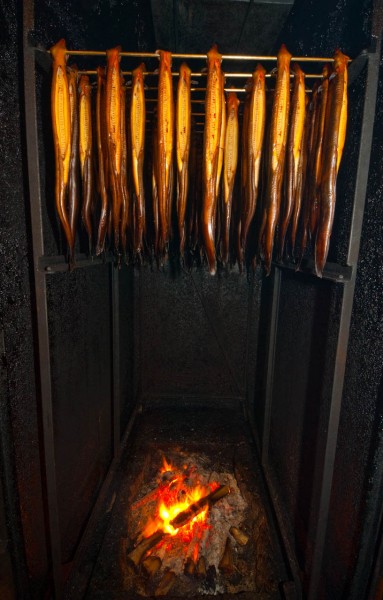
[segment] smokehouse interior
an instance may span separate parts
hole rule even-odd
[[[0,236],[0,600],[139,600],[143,598],[249,600],[383,600],[383,70],[382,53],[383,0],[24,0],[8,0],[1,7],[0,89],[2,182]]]

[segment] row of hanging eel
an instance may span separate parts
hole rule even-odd
[[[126,87],[120,69],[120,47],[108,50],[106,68],[98,66],[94,118],[92,112],[92,87],[86,74],[80,77],[76,66],[67,67],[66,43],[62,40],[51,49],[53,61],[52,114],[56,164],[56,208],[67,242],[70,266],[74,265],[74,250],[80,205],[83,225],[89,240],[89,251],[101,255],[112,243],[117,257],[154,258],[163,265],[170,248],[176,249],[185,265],[206,258],[210,273],[216,273],[217,261],[224,265],[238,264],[241,271],[245,262],[264,261],[266,272],[270,272],[275,238],[278,260],[285,252],[301,260],[311,239],[314,250],[316,272],[320,276],[326,262],[334,215],[336,179],[345,139],[347,112],[347,57],[337,50],[333,66],[325,65],[321,85],[315,85],[310,103],[305,89],[305,75],[297,64],[293,64],[293,85],[290,109],[290,53],[283,45],[278,54],[274,92],[266,96],[265,69],[258,65],[246,87],[241,136],[238,115],[239,101],[235,92],[224,93],[225,76],[221,69],[222,56],[214,45],[208,53],[204,135],[203,140],[193,131],[191,108],[191,71],[186,64],[180,65],[175,108],[174,103],[170,52],[159,51],[158,99],[149,147],[150,163],[145,162],[146,118],[144,76],[146,67],[142,64],[132,72],[131,94],[126,102]],[[147,179],[151,179],[151,194],[145,193]],[[235,177],[240,157],[240,178]],[[145,176],[150,165],[150,178]]]

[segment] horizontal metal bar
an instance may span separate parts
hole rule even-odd
[[[278,58],[277,56],[256,55],[222,55],[222,60],[245,61],[267,61],[276,62]],[[335,61],[333,57],[320,57],[292,56],[291,61],[309,62],[322,63]],[[107,51],[80,50],[67,50],[67,55],[72,56],[105,56]],[[161,56],[156,52],[152,53],[148,52],[128,52],[120,51],[120,57],[153,58],[158,58]],[[174,53],[171,54],[172,58],[177,59],[194,59],[207,60],[207,54]]]
[[[252,72],[241,72],[239,73],[224,73],[226,78],[252,78]],[[97,75],[97,70],[80,70],[78,75]],[[305,74],[305,78],[316,79],[322,79],[324,75],[320,74],[312,74],[308,73],[310,74]],[[191,73],[191,77],[203,77],[207,76],[208,72],[194,72],[196,73]],[[154,71],[144,72],[143,73],[144,76],[158,76],[158,72]],[[122,75],[127,76],[133,75],[133,71],[122,71]],[[264,76],[267,78],[271,78],[275,76],[275,73],[268,73]],[[179,76],[179,72],[175,71],[172,71],[172,76],[174,77]],[[290,77],[293,78],[294,74],[290,72]]]
[[[340,283],[344,283],[351,280],[352,274],[352,267],[348,265],[343,265],[336,263],[327,262],[323,271],[322,279],[329,280]],[[297,264],[290,261],[279,262],[275,261],[273,263],[276,267],[314,275],[316,278],[314,260],[310,258],[302,259],[302,261],[298,269]]]
[[[67,261],[64,256],[60,255],[54,256],[40,256],[38,260],[38,271],[46,274],[50,274],[60,272],[65,272],[69,270],[69,266]],[[73,269],[103,265],[107,263],[113,262],[114,258],[111,254],[103,257],[96,257],[92,258],[85,254],[77,254],[75,257],[75,264]]]

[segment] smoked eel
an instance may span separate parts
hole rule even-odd
[[[263,238],[262,243],[266,274],[270,273],[275,231],[279,216],[283,175],[287,138],[290,95],[290,65],[291,55],[283,44],[278,54],[277,67],[277,74],[272,115],[271,114],[268,167],[268,177],[262,226]]]
[[[317,97],[318,99],[318,104],[312,152],[313,152],[309,183],[310,205],[309,231],[312,239],[315,237],[319,216],[320,204],[320,181],[322,165],[323,142],[326,114],[326,109],[328,96],[329,76],[330,70],[329,65],[325,65],[323,69],[323,79],[318,89]]]
[[[71,254],[74,244],[70,219],[67,207],[67,197],[71,151],[71,123],[70,100],[68,80],[66,72],[66,60],[67,60],[65,40],[62,39],[54,46],[50,50],[53,61],[53,72],[51,94],[51,106],[55,159],[55,202],[57,211],[66,239],[69,251]]]
[[[105,67],[97,67],[97,86],[96,109],[96,126],[97,148],[98,182],[98,187],[101,199],[101,210],[98,230],[96,250],[96,255],[100,255],[105,249],[105,240],[107,231],[108,223],[109,201],[107,184],[108,164],[108,150],[106,134],[105,107]]]
[[[121,181],[121,87],[120,62],[120,53],[121,49],[118,45],[118,47],[107,50],[106,95],[106,127],[108,147],[109,167],[109,176],[112,199],[111,217],[115,251],[118,257],[120,253],[120,229],[122,202]]]
[[[93,154],[91,100],[91,87],[88,75],[82,75],[80,79],[79,88],[79,149],[81,173],[82,185],[82,218],[89,240],[89,251],[91,254],[92,246],[92,218],[93,186],[93,175],[92,168]]]
[[[219,153],[219,145],[221,128],[222,112],[222,80],[221,67],[222,55],[218,53],[215,45],[208,53],[208,64],[207,87],[205,103],[204,153],[203,158],[204,163],[203,176],[203,193],[202,216],[201,222],[204,247],[208,262],[209,270],[212,275],[216,273],[215,232],[215,219],[217,195],[216,192],[216,187]]]
[[[153,227],[154,231],[153,240],[154,255],[157,260],[159,256],[159,218],[158,195],[157,177],[158,161],[158,152],[157,129],[157,119],[155,118],[153,123],[152,142],[152,200],[153,222]]]
[[[301,216],[300,239],[300,253],[298,267],[305,253],[308,241],[310,221],[312,196],[311,189],[312,174],[314,167],[314,155],[316,124],[318,120],[319,106],[318,92],[319,84],[315,83],[313,87],[311,101],[309,105],[306,117],[308,130],[307,131],[306,162],[305,186],[303,190]]]
[[[338,49],[334,56],[334,69],[329,79],[329,86],[326,113],[322,163],[320,193],[320,209],[319,220],[315,244],[315,265],[316,273],[320,278],[327,258],[332,229],[336,199],[336,180],[343,151],[346,133],[347,117],[347,85],[348,81],[347,66],[349,58]]]
[[[127,173],[128,163],[127,143],[126,120],[126,86],[125,88],[123,77],[121,77],[121,156],[121,195],[122,199],[121,214],[121,222],[120,233],[121,249],[126,259],[127,251],[127,232],[129,223],[130,207],[130,199],[128,187],[128,180]]]
[[[71,147],[69,173],[69,220],[72,237],[72,244],[69,250],[69,265],[74,266],[74,249],[78,216],[80,201],[79,161],[79,123],[78,90],[78,80],[79,78],[77,66],[74,65],[68,68],[69,95],[70,101],[71,131]]]
[[[238,116],[238,111],[239,101],[235,92],[229,92],[227,102],[227,109],[226,130],[224,152],[224,161],[223,180],[224,190],[222,210],[221,252],[222,263],[226,265],[229,259],[229,244],[231,215],[233,192],[238,161],[238,139],[239,135]]]
[[[171,67],[172,58],[170,52],[159,50],[160,62],[158,84],[158,103],[157,107],[158,113],[157,136],[158,150],[157,187],[160,231],[159,242],[159,252],[162,257],[166,253],[170,234],[170,216],[171,212],[173,161],[174,129],[174,116],[173,89]]]
[[[241,212],[241,240],[242,254],[245,249],[250,225],[254,217],[256,208],[258,193],[260,168],[263,144],[265,126],[266,108],[265,69],[259,64],[255,70],[252,77],[252,85],[250,99],[249,103],[246,142],[244,150],[246,154],[246,178],[244,182],[246,187]]]
[[[302,151],[306,106],[305,75],[297,63],[293,65],[294,81],[288,137],[286,162],[285,177],[285,192],[281,207],[278,241],[278,259],[282,258],[286,233],[296,201],[296,195],[299,194],[299,182],[302,176],[300,169],[302,169],[302,164],[301,155]]]
[[[307,161],[308,141],[310,130],[309,124],[310,125],[308,112],[309,100],[308,94],[305,95],[305,118],[302,145],[299,159],[296,188],[293,200],[293,205],[291,219],[290,240],[292,257],[295,253],[295,246],[299,220],[301,211],[303,193],[305,188]]]
[[[185,220],[189,181],[189,161],[191,126],[191,78],[190,80],[191,70],[184,62],[180,67],[177,94],[176,127],[176,143],[177,165],[177,216],[179,236],[180,254],[183,259],[185,244]]]
[[[133,232],[133,250],[135,254],[141,255],[143,251],[143,237],[145,230],[145,204],[144,191],[143,172],[145,137],[145,124],[146,114],[144,84],[144,77],[145,65],[142,64],[133,71],[133,74],[130,121],[132,156],[132,169],[135,194],[133,208],[134,221]]]

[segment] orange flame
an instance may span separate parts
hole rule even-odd
[[[186,482],[187,476],[187,465],[183,465],[181,469],[173,465],[164,458],[160,473],[172,472],[174,475],[167,485],[163,485],[158,488],[158,500],[154,518],[150,519],[143,531],[143,537],[148,537],[157,531],[162,530],[172,536],[177,536],[186,544],[191,543],[193,539],[197,541],[201,539],[204,531],[210,527],[207,521],[208,508],[207,507],[181,528],[174,528],[171,524],[172,520],[180,513],[185,510],[192,504],[208,494],[219,486],[216,482],[205,485],[201,485],[199,481],[192,487],[190,487],[190,482]],[[198,556],[198,541],[193,550],[193,559],[196,560]]]

